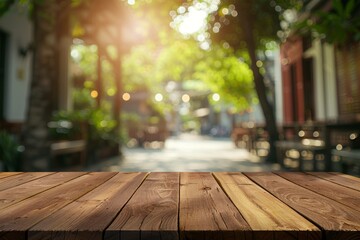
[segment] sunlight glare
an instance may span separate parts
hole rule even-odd
[[[206,38],[204,34],[201,34],[197,36],[197,40],[200,42],[202,42],[206,40]]]
[[[179,14],[184,14],[186,12],[186,8],[184,6],[180,6],[177,11]]]
[[[173,20],[170,24],[171,27],[175,29],[182,34],[185,39],[189,39],[190,37],[194,37],[199,43],[201,48],[204,50],[209,50],[211,47],[210,35],[209,30],[213,30],[215,32],[220,32],[220,23],[213,29],[208,26],[208,19],[209,17],[211,22],[216,19],[210,19],[215,17],[211,14],[219,10],[220,0],[193,0],[193,4],[189,6],[190,5],[185,4],[177,9],[177,11],[172,11],[169,13]],[[235,7],[231,4],[227,10],[230,14],[230,10],[233,11]]]
[[[129,0],[127,1],[129,5],[134,5],[135,4],[135,0]]]
[[[210,48],[210,43],[206,41],[204,43],[203,41],[200,45],[201,49],[205,50],[209,50]]]
[[[179,26],[179,32],[184,35],[190,35],[195,33],[199,31],[206,26],[207,22],[206,23],[206,19],[208,15],[205,10],[199,10],[192,7],[190,7],[188,13],[184,15],[182,20]]]

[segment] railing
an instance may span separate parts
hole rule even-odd
[[[353,121],[321,122],[313,122],[285,124],[279,127],[279,141],[276,142],[277,158],[282,167],[289,170],[314,171],[337,171],[360,176],[360,121]],[[269,147],[267,139],[268,134],[264,126],[255,125],[254,123],[246,123],[234,128],[232,132],[232,140],[237,147],[246,149],[250,152],[260,157],[266,156]]]

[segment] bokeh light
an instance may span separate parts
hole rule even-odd
[[[213,101],[215,101],[216,102],[220,100],[220,95],[218,93],[214,93],[212,96]]]
[[[155,101],[160,102],[163,100],[163,95],[161,93],[157,93],[155,96]]]
[[[183,94],[182,97],[182,101],[186,103],[190,101],[190,96],[187,94]]]
[[[122,99],[125,101],[129,101],[131,99],[131,95],[130,94],[126,92],[126,94],[125,92],[122,96]]]
[[[97,98],[98,96],[98,92],[95,90],[93,90],[93,92],[92,90],[90,94],[92,98]]]

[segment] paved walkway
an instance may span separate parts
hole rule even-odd
[[[168,139],[163,149],[126,148],[123,150],[124,158],[117,157],[107,160],[100,164],[91,167],[87,170],[94,171],[244,171],[271,171],[280,170],[279,164],[265,164],[261,162],[255,157],[249,154],[246,150],[235,148],[230,139],[220,139],[196,136],[197,135],[184,134],[179,137],[173,137]]]

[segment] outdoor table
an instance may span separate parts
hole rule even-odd
[[[210,173],[206,172],[173,172],[169,173],[155,172],[148,173],[138,172],[66,172],[8,173],[0,173],[0,239],[113,239],[127,240],[132,239],[170,240],[177,239],[259,239],[263,240],[274,239],[284,240],[291,239],[343,239],[360,239],[360,179],[346,174],[318,172],[311,173],[279,172],[274,173],[266,172],[255,173],[223,172]]]

